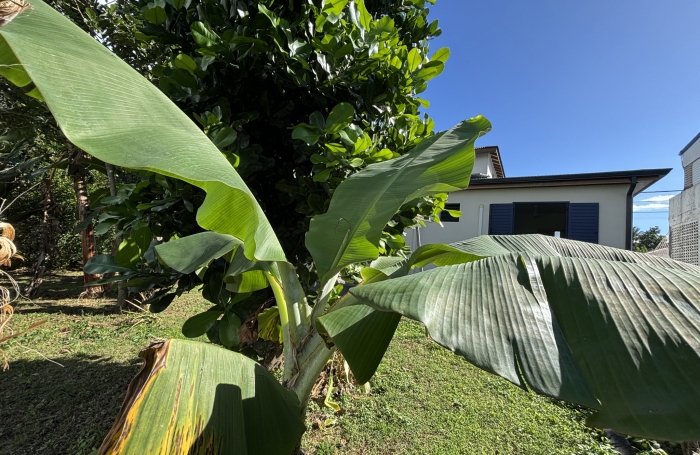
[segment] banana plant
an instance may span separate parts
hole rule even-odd
[[[0,75],[46,103],[69,141],[104,162],[133,169],[144,169],[189,182],[208,193],[196,219],[208,231],[156,246],[158,260],[181,273],[202,272],[215,262],[225,264],[224,284],[214,292],[243,294],[269,284],[276,298],[284,349],[284,368],[281,382],[253,360],[218,346],[194,341],[170,340],[142,350],[145,366],[130,385],[116,421],[99,450],[99,454],[290,454],[304,432],[303,417],[312,387],[335,349],[340,350],[360,383],[371,379],[402,316],[423,322],[435,341],[476,365],[523,388],[594,409],[590,424],[644,437],[679,441],[700,439],[700,387],[696,384],[700,371],[700,267],[601,246],[540,236],[483,236],[453,245],[425,245],[406,258],[379,258],[378,246],[384,226],[403,204],[423,196],[466,188],[474,163],[474,141],[491,128],[481,115],[425,140],[404,156],[372,165],[350,177],[335,190],[327,212],[312,219],[306,241],[320,276],[317,295],[307,297],[256,199],[214,144],[158,89],[41,0],[33,0],[15,15],[0,18]],[[191,329],[205,331],[217,322],[222,338],[233,342],[239,320],[218,306],[187,321]],[[363,282],[334,302],[332,298],[341,269],[362,264]],[[363,27],[371,29],[375,23],[360,0],[353,1]],[[426,272],[412,273],[425,266],[435,266]]]

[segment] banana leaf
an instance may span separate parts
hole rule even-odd
[[[533,235],[529,236],[484,236],[451,246],[463,251],[492,257],[353,288],[350,292],[362,302],[382,311],[391,311],[424,323],[435,341],[465,358],[476,366],[538,393],[580,404],[598,410],[589,419],[589,424],[627,434],[656,439],[682,441],[700,439],[700,384],[697,380],[700,375],[700,268],[670,260],[582,242]]]
[[[379,311],[360,303],[352,294],[347,294],[329,312],[317,319],[316,324],[318,331],[326,340],[328,345],[335,345],[343,354],[356,380],[361,384],[369,381],[376,371],[397,328],[401,318],[398,313]],[[441,244],[429,244],[419,248],[407,259],[391,257],[381,257],[372,262],[371,266],[363,269],[363,285],[387,279],[407,275],[413,268],[433,264],[440,266],[456,264],[477,260],[486,257],[461,251],[453,246]]]
[[[114,424],[99,449],[99,455],[136,454],[201,455],[207,454],[236,455],[289,455],[300,440],[305,428],[300,418],[299,404],[295,393],[286,389],[264,368],[247,357],[214,345],[174,339],[153,345],[139,354],[146,360],[142,370],[130,383],[125,400]]]
[[[371,165],[348,178],[335,190],[327,212],[312,218],[306,238],[306,246],[313,256],[320,277],[325,281],[349,264],[376,259],[378,255],[378,245],[382,231],[391,218],[404,203],[423,196],[462,189],[468,186],[474,159],[474,143],[476,139],[490,130],[490,122],[481,115],[470,120],[466,120],[449,130],[426,139],[402,157]]]

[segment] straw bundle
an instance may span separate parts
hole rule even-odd
[[[15,229],[8,223],[0,222],[0,230],[3,230],[0,234],[0,266],[11,266],[11,258],[16,258],[23,259],[23,257],[17,254],[17,249],[13,241],[15,237]]]
[[[10,294],[10,290],[4,286],[0,286],[0,342],[10,339],[17,335],[13,333],[8,324],[13,315],[14,309],[11,304],[13,301]],[[15,229],[8,223],[0,222],[0,266],[6,266],[11,265],[11,258],[23,258],[16,254],[17,249],[13,241],[15,237]],[[8,274],[0,269],[0,274],[8,278],[18,297],[19,295],[19,288],[15,280]],[[0,348],[0,369],[5,370],[9,367],[5,353]]]
[[[31,8],[31,6],[23,0],[0,0],[0,27],[4,26],[15,18],[21,12]]]

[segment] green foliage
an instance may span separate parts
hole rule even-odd
[[[636,227],[633,228],[633,250],[639,252],[645,252],[654,250],[659,244],[665,236],[660,233],[660,227],[655,226],[643,231]]]
[[[41,250],[42,242],[40,227],[43,223],[43,211],[44,187],[40,179],[47,177],[55,167],[51,192],[53,222],[58,227],[71,227],[67,229],[59,229],[55,237],[56,249],[49,258],[49,265],[56,267],[80,267],[82,263],[80,243],[72,233],[72,228],[77,222],[77,214],[75,206],[75,193],[72,180],[66,172],[66,161],[58,162],[68,143],[58,128],[46,106],[37,100],[28,96],[4,80],[0,80],[0,198],[4,199],[6,208],[11,201],[15,201],[2,215],[3,219],[14,225],[17,231],[16,243],[25,261],[15,261],[15,265],[31,265]],[[89,171],[86,177],[89,190],[101,186],[105,179],[96,171]],[[102,252],[107,245],[103,243],[97,246]]]
[[[442,48],[429,58],[427,39],[440,34],[437,21],[429,22],[424,2],[368,3],[367,8],[348,2],[326,3],[322,9],[312,5],[271,5],[257,1],[236,1],[234,16],[227,14],[229,5],[210,1],[141,4],[145,17],[140,36],[148,49],[157,49],[169,59],[155,66],[153,72],[161,89],[191,116],[252,188],[281,241],[289,259],[296,263],[304,288],[313,288],[316,278],[315,268],[302,240],[312,216],[326,212],[333,190],[347,177],[368,165],[401,156],[433,133],[433,121],[426,116],[420,117],[419,108],[428,104],[417,96],[442,69],[450,51]],[[194,188],[189,196],[174,194],[143,172],[138,187],[125,200],[104,199],[97,221],[116,224],[116,234],[143,220],[163,239],[195,233],[199,229],[192,215],[181,209],[197,210],[204,196]],[[441,194],[409,200],[379,233],[378,254],[403,254],[403,231],[442,211],[446,195]],[[160,181],[187,189],[189,185],[160,176]],[[359,279],[355,268],[344,271],[345,280]],[[160,207],[148,207],[158,201]],[[162,11],[168,19],[161,21]]]
[[[247,111],[217,105],[203,117],[195,114],[213,143],[153,87],[38,0],[32,12],[0,29],[0,63],[22,62],[22,66],[0,67],[0,72],[48,103],[67,137],[88,152],[109,162],[184,180],[208,193],[197,213],[198,224],[217,233],[194,236],[163,247],[160,264],[152,227],[131,228],[113,262],[103,259],[89,266],[131,268],[127,284],[163,286],[162,278],[189,284],[181,272],[194,270],[203,282],[203,295],[216,306],[187,320],[182,333],[193,338],[205,334],[230,347],[237,343],[235,332],[242,320],[237,311],[238,298],[269,284],[274,293],[284,346],[283,386],[294,391],[304,409],[317,378],[333,352],[323,344],[337,339],[354,350],[375,312],[350,303],[329,314],[325,340],[315,331],[317,320],[344,288],[334,277],[345,266],[358,269],[379,253],[385,227],[402,207],[434,192],[460,189],[468,185],[474,140],[490,128],[483,116],[466,121],[443,134],[414,140],[407,154],[371,164],[333,188],[334,172],[346,162],[325,166],[320,152],[303,174],[334,195],[325,214],[314,215],[308,239],[322,279],[301,279],[318,287],[311,305],[292,265],[283,258],[280,245],[253,194],[228,163],[232,163],[255,182],[246,151],[251,142],[253,117],[222,125],[225,116]],[[690,378],[698,375],[697,329],[700,269],[686,264],[590,244],[537,236],[481,237],[458,244],[423,248],[414,258],[380,258],[360,273],[368,283],[351,290],[353,297],[396,318],[401,314],[425,323],[436,341],[484,369],[537,392],[597,409],[589,422],[630,433],[670,439],[697,439],[699,397]],[[238,436],[224,447],[235,452],[244,441],[251,453],[287,453],[301,429],[293,411],[299,403],[254,362],[220,348],[171,341],[172,357],[165,367],[153,357],[169,354],[156,347],[146,355],[148,366],[132,384],[130,398],[151,381],[143,400],[127,399],[101,453],[149,452],[156,447],[174,451],[183,440],[162,429],[180,429],[194,440],[182,449],[214,448],[221,440],[205,443],[223,420]],[[352,25],[351,40],[371,61],[391,57],[398,43],[366,48],[362,45],[391,27],[383,18],[376,21],[361,0],[299,6],[309,21],[302,26],[285,18],[286,8],[258,3],[256,15],[243,7],[226,16],[217,5],[201,4],[192,12],[184,2],[171,5],[183,14],[170,16],[168,3],[150,3],[143,8],[153,33],[168,26],[170,19],[187,18],[187,26],[176,30],[190,32],[199,57],[176,57],[171,67],[161,67],[161,85],[170,83],[186,101],[196,102],[207,93],[197,92],[204,57],[225,58],[227,66],[240,65],[276,46],[284,52],[287,74],[294,77],[285,94],[308,86],[321,70],[338,78],[323,66],[341,50],[329,48],[336,36],[326,32],[326,24]],[[338,98],[323,111],[310,113],[296,135],[302,147],[331,146],[337,134],[347,153],[376,146],[370,114],[357,115],[359,106],[382,101],[348,89],[349,100]],[[445,51],[429,62],[418,46],[406,47],[396,68],[423,82],[440,70]],[[382,336],[365,338],[382,354],[396,324],[373,324]],[[296,38],[315,35],[310,26],[325,33],[323,39],[309,38],[315,66],[294,57],[306,46]],[[142,422],[162,419],[161,401],[173,418],[155,434]],[[279,438],[259,439],[265,418],[273,418]],[[415,266],[432,262],[446,267],[394,279]],[[186,390],[194,390],[206,379],[202,389],[173,404],[184,377]],[[331,224],[348,223],[342,236],[317,227]],[[272,339],[277,325],[271,310],[263,324]],[[161,277],[139,277],[138,263],[143,263]],[[289,96],[276,113],[298,112]],[[216,419],[222,401],[236,415]],[[284,414],[267,415],[261,410],[284,409]],[[351,206],[353,191],[363,207]],[[195,395],[201,395],[207,405],[198,407]],[[394,128],[399,119],[376,126]],[[201,428],[210,416],[217,425]],[[296,179],[304,167],[292,167]],[[82,96],[72,96],[77,82]],[[217,402],[219,386],[227,389]],[[325,400],[331,405],[332,384]],[[241,18],[233,25],[226,17]],[[231,372],[231,361],[241,366]],[[66,39],[52,40],[56,32]],[[362,366],[371,374],[370,362]]]
[[[306,238],[306,246],[312,254],[322,283],[330,279],[346,266],[375,259],[380,255],[378,248],[386,222],[405,204],[436,193],[442,193],[467,187],[474,161],[474,143],[477,138],[490,130],[491,125],[483,116],[462,122],[451,129],[425,140],[408,153],[389,162],[375,164],[349,178],[335,191],[326,213],[315,216],[312,220]],[[402,229],[397,240],[403,245]]]
[[[46,105],[27,95],[4,80],[0,80],[0,153],[4,154],[2,161],[3,170],[0,185],[0,196],[10,201],[50,174],[53,167],[58,169],[51,179],[51,221],[54,225],[55,250],[48,256],[47,266],[51,268],[82,267],[82,256],[79,238],[73,231],[78,223],[75,205],[75,194],[70,176],[66,174],[66,164],[62,156],[70,144],[58,127]],[[50,4],[86,32],[106,43],[124,59],[147,75],[148,67],[159,59],[155,49],[135,37],[134,6],[126,3],[118,7],[91,0],[49,0]],[[25,260],[24,265],[31,265],[42,248],[42,238],[39,234],[43,223],[42,202],[45,196],[43,184],[25,193],[5,215],[17,228],[17,243]],[[88,194],[106,187],[105,175],[91,170],[87,176]],[[112,236],[98,230],[98,251],[107,253],[111,250]]]
[[[332,191],[346,178],[367,165],[400,156],[433,133],[433,121],[418,111],[425,102],[418,97],[428,81],[441,72],[449,52],[442,49],[429,58],[427,40],[441,33],[436,21],[430,22],[424,1],[374,2],[326,2],[323,7],[307,2],[278,3],[258,0],[240,0],[233,3],[205,0],[188,2],[140,3],[146,19],[140,29],[146,42],[169,53],[169,59],[152,70],[161,89],[193,118],[235,167],[259,199],[289,258],[301,269],[301,264],[312,264],[302,240],[311,217],[326,211]],[[439,210],[441,199],[425,198],[406,206],[385,229],[380,249],[382,254],[396,254],[402,249],[401,233]],[[315,279],[313,268],[303,284],[312,286]]]
[[[426,102],[417,96],[443,67],[450,51],[442,48],[429,58],[427,40],[440,34],[436,21],[428,22],[425,2],[369,2],[366,7],[349,2],[326,3],[325,7],[274,5],[256,1],[235,2],[236,13],[228,18],[228,6],[211,1],[138,4],[124,1],[105,6],[62,3],[55,5],[85,30],[105,41],[119,56],[148,77],[153,77],[162,89],[193,118],[251,186],[279,236],[288,257],[293,258],[306,288],[312,288],[317,276],[302,238],[312,216],[326,211],[333,189],[347,177],[367,165],[399,156],[433,133],[433,121],[418,112]],[[119,256],[135,258],[136,250],[130,238],[144,225],[163,241],[200,232],[194,214],[204,201],[204,193],[192,185],[145,171],[120,173],[119,196],[111,197],[105,188],[95,195],[91,217],[107,251],[112,235],[125,237]],[[446,195],[440,194],[407,203],[382,231],[379,254],[403,254],[403,229],[419,224],[443,210]],[[134,259],[129,265],[147,274],[153,271]],[[62,242],[63,251],[76,250],[76,242]],[[360,279],[355,270],[349,269],[345,279]],[[170,288],[174,283],[160,280],[161,284]]]

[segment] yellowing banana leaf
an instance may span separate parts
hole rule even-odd
[[[628,434],[656,439],[681,441],[700,439],[700,384],[697,380],[700,375],[700,268],[666,259],[568,240],[537,236],[492,236],[451,245],[469,253],[492,257],[353,288],[350,292],[363,302],[383,311],[392,311],[424,323],[435,341],[461,355],[477,366],[537,392],[587,406],[598,410],[589,420],[590,424]],[[510,250],[528,251],[514,254]]]
[[[67,19],[40,0],[30,0],[31,7],[0,28],[0,74],[17,85],[30,87],[31,79],[69,141],[88,153],[108,163],[133,169],[144,169],[186,181],[205,190],[208,194],[197,214],[197,222],[206,229],[234,236],[245,242],[245,253],[248,258],[262,260],[285,260],[282,249],[261,209],[249,189],[226,159],[200,129],[157,88],[125,63]]]
[[[128,388],[125,400],[113,426],[99,449],[99,455],[137,455],[153,454],[176,455],[289,455],[300,439],[305,429],[300,417],[299,404],[295,393],[282,387],[268,371],[247,357],[214,345],[182,340],[172,340],[149,347],[140,354],[146,362],[142,370],[132,381]]]

